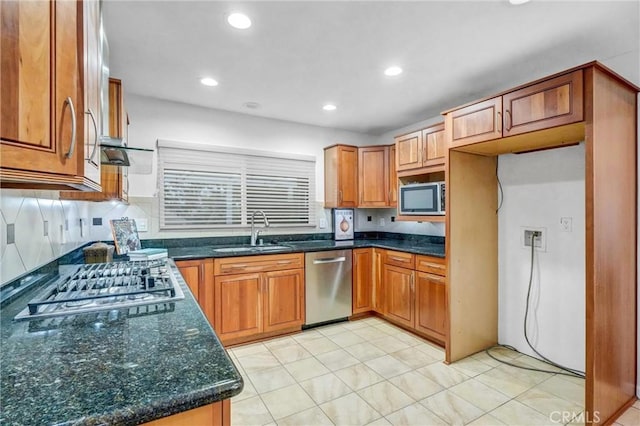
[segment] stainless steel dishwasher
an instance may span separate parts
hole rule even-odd
[[[352,249],[337,250],[305,253],[305,259],[306,317],[305,328],[314,325],[318,325],[348,318],[352,313]]]

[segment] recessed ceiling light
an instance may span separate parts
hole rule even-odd
[[[397,66],[392,66],[385,69],[384,74],[387,76],[395,76],[399,75],[403,72],[402,68],[401,68]]]
[[[247,15],[240,13],[233,13],[228,16],[227,20],[230,25],[235,28],[240,29],[245,29],[250,28],[252,24],[251,19]]]
[[[211,86],[211,87],[219,85],[218,84],[218,83],[215,79],[207,77],[200,79],[200,81],[201,83],[206,86]]]
[[[242,105],[246,108],[251,109],[256,109],[260,108],[261,105],[257,102],[246,102]]]
[[[510,4],[515,5],[519,5],[524,4],[530,1],[531,0],[509,0]]]
[[[326,104],[321,108],[326,111],[333,111],[337,109],[336,105],[330,104]]]

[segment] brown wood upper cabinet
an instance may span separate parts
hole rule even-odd
[[[1,2],[0,73],[2,77],[2,90],[0,96],[0,181],[3,187],[99,190],[99,165],[93,165],[86,160],[85,137],[85,96],[93,102],[93,86],[83,87],[83,82],[88,83],[93,75],[80,75],[93,67],[91,40],[87,40],[87,50],[83,49],[82,41],[94,34],[84,34],[83,18],[88,20],[87,31],[95,31],[93,20],[97,2],[58,1]],[[88,61],[82,67],[83,59]]]
[[[435,166],[443,165],[445,161],[445,154],[446,146],[443,122],[430,127],[404,135],[395,138],[397,172],[401,172]]]
[[[559,126],[582,121],[583,117],[583,70],[578,70],[514,90],[499,96],[454,110],[446,113],[447,128],[450,132],[451,147],[457,147]]]
[[[101,170],[101,184],[102,190],[99,192],[90,192],[64,191],[60,193],[60,199],[69,199],[91,201],[100,201],[115,200],[128,202],[128,167],[124,167],[111,165],[102,165]],[[116,138],[122,138],[127,144],[129,120],[124,103],[124,94],[121,80],[109,78],[109,135]],[[96,156],[100,161],[100,151]]]
[[[395,144],[389,145],[389,156],[388,160],[389,176],[389,192],[388,207],[397,207],[398,183],[398,178],[396,166],[396,148]]]
[[[360,193],[358,207],[388,207],[390,195],[389,188],[389,148],[385,146],[358,147],[358,175],[359,189]]]
[[[357,207],[358,203],[358,148],[354,146],[344,145],[334,145],[326,148],[324,152],[325,164],[324,168],[325,172],[325,208]]]

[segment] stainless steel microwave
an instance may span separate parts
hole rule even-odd
[[[399,215],[445,215],[445,182],[430,182],[428,183],[419,183],[403,185],[399,186]]]

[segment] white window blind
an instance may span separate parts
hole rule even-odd
[[[315,211],[313,202],[315,194],[315,157],[290,155],[189,143],[158,140],[158,176],[160,207],[160,229],[199,229],[249,226],[252,212],[259,210],[265,211],[271,226],[315,226]]]

